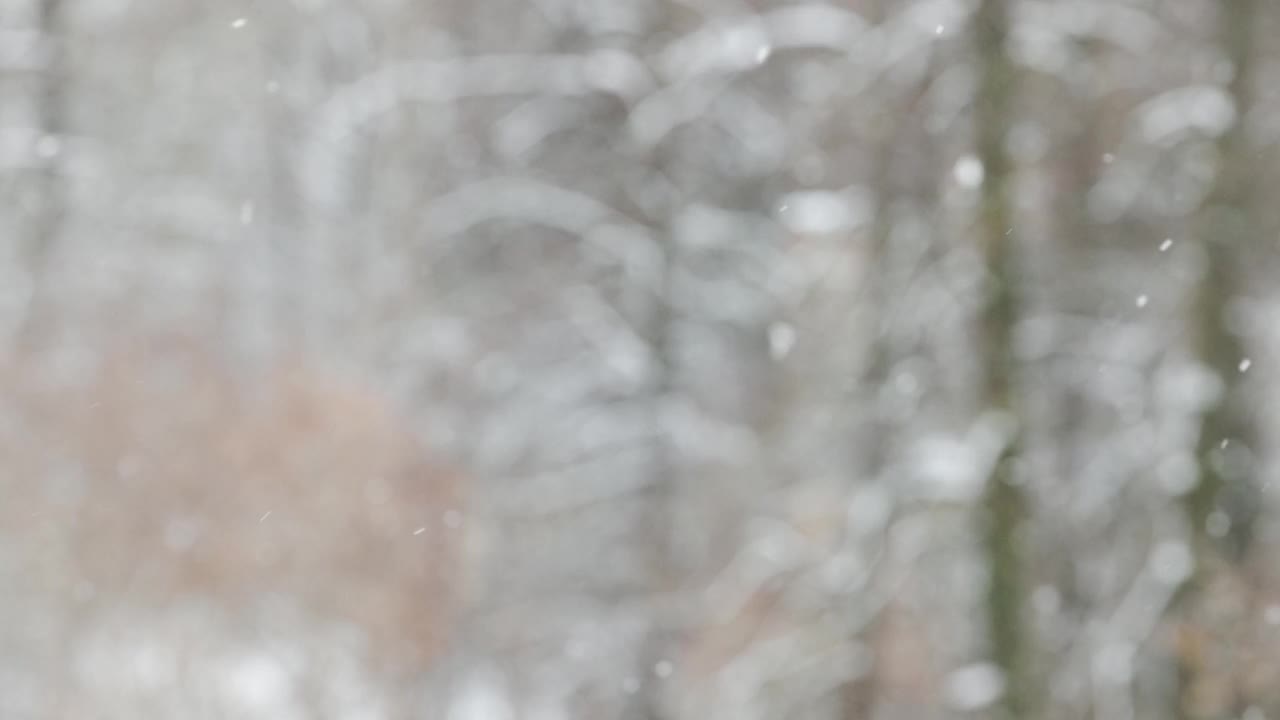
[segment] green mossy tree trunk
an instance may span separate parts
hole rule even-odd
[[[1236,113],[1234,123],[1217,139],[1220,167],[1214,186],[1195,223],[1205,271],[1194,299],[1192,329],[1197,357],[1220,383],[1220,391],[1204,410],[1197,443],[1198,483],[1184,499],[1196,569],[1180,591],[1177,610],[1181,621],[1195,625],[1202,592],[1216,574],[1244,561],[1252,536],[1259,505],[1260,484],[1254,459],[1258,440],[1254,409],[1245,386],[1250,360],[1240,321],[1233,317],[1233,306],[1247,290],[1245,271],[1261,240],[1252,188],[1254,161],[1246,131],[1246,116],[1252,104],[1254,25],[1257,19],[1258,0],[1231,0],[1220,3],[1219,44],[1231,63],[1233,75],[1228,88]],[[1204,658],[1190,657],[1185,652],[1176,657],[1177,682],[1176,715],[1185,718],[1217,717],[1216,712],[1196,701],[1199,674],[1204,670]],[[1203,628],[1211,638],[1214,628]]]
[[[31,195],[33,200],[32,213],[24,241],[23,252],[30,289],[26,308],[18,330],[18,341],[24,350],[37,350],[51,330],[53,309],[47,286],[50,266],[65,219],[66,206],[61,167],[62,144],[64,140],[66,64],[62,16],[64,11],[62,0],[40,0],[37,13],[38,31],[44,50],[34,110],[41,136],[36,147],[39,163],[34,170]]]
[[[1035,699],[1028,665],[1030,639],[1024,616],[1024,586],[1020,532],[1026,519],[1026,503],[1016,469],[1022,434],[1016,382],[1017,367],[1012,336],[1019,313],[1018,274],[1012,218],[1013,165],[1005,144],[1012,122],[1016,69],[1007,51],[1010,20],[1007,0],[982,0],[973,21],[973,36],[979,63],[979,79],[974,111],[978,155],[985,172],[981,195],[978,235],[991,287],[982,312],[980,342],[985,378],[982,401],[987,411],[1012,419],[1012,432],[987,477],[980,510],[981,531],[990,575],[985,602],[990,657],[1004,675],[1005,687],[998,714],[1005,718],[1027,718],[1031,714]]]

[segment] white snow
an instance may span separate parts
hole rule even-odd
[[[870,211],[869,204],[863,199],[843,191],[815,191],[794,192],[783,198],[778,210],[779,221],[790,231],[800,234],[830,234],[848,230],[865,223]]]
[[[893,509],[893,498],[890,492],[880,484],[866,484],[854,490],[848,502],[847,518],[849,528],[852,532],[867,534],[881,532],[892,519]]]
[[[796,343],[796,330],[793,325],[783,322],[777,322],[770,325],[768,334],[771,357],[776,361],[784,359],[789,355]]]
[[[957,184],[966,189],[974,189],[981,186],[985,178],[985,169],[983,163],[975,156],[971,154],[963,156],[956,161],[952,173]]]
[[[43,159],[50,159],[55,157],[60,154],[61,148],[61,141],[57,136],[45,134],[41,136],[37,141],[35,145],[35,151],[38,156]]]
[[[1194,561],[1191,553],[1185,542],[1178,540],[1165,540],[1158,544],[1149,558],[1148,565],[1156,579],[1168,585],[1176,585],[1190,577],[1194,567]]]
[[[225,668],[223,680],[224,687],[230,698],[248,711],[263,712],[281,707],[287,703],[292,691],[292,681],[287,671],[278,660],[264,653],[252,653],[238,658]]]
[[[1185,452],[1173,454],[1161,461],[1157,469],[1157,475],[1160,486],[1171,495],[1176,497],[1184,495],[1196,486],[1198,470],[1194,457]]]
[[[1061,594],[1057,589],[1051,585],[1039,585],[1032,593],[1031,600],[1032,606],[1038,615],[1045,616],[1051,616],[1057,613],[1061,607]]]
[[[1133,674],[1133,661],[1135,650],[1132,644],[1124,642],[1116,642],[1104,646],[1095,653],[1093,657],[1092,667],[1095,680],[1101,684],[1116,686],[1125,686],[1131,682]]]
[[[1004,693],[1006,681],[1003,672],[992,663],[976,663],[951,672],[946,681],[945,692],[949,704],[956,710],[967,712],[977,711],[989,706],[998,700]]]
[[[447,720],[514,720],[516,715],[502,679],[495,673],[477,673],[467,680],[451,704],[447,716]]]
[[[1147,102],[1138,109],[1141,131],[1146,141],[1153,143],[1169,143],[1191,130],[1211,136],[1219,136],[1236,121],[1236,111],[1233,101],[1223,88],[1210,85],[1185,87],[1167,92]]]

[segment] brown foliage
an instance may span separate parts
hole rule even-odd
[[[158,609],[193,598],[232,613],[252,613],[256,603],[283,601],[314,620],[359,629],[372,658],[402,671],[419,670],[444,640],[452,564],[462,521],[458,478],[434,464],[390,404],[365,386],[301,361],[283,365],[252,382],[238,377],[211,349],[183,339],[151,339],[120,346],[75,378],[55,379],[48,363],[16,359],[0,370],[0,477],[0,539],[17,550],[29,588],[82,609],[115,605]]]
[[[1180,699],[1181,711],[1188,718],[1202,718],[1238,715],[1250,706],[1265,709],[1270,717],[1280,705],[1275,679],[1280,671],[1280,636],[1276,633],[1280,619],[1280,595],[1246,568],[1216,567],[1206,580],[1201,592],[1178,610],[1166,629],[1166,638],[1184,682]]]

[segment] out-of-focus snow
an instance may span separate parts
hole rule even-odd
[[[794,233],[808,235],[821,235],[847,231],[860,226],[867,222],[871,212],[871,201],[863,194],[853,191],[815,191],[793,192],[783,197],[777,208],[777,217],[788,230]]]
[[[1188,87],[1170,91],[1145,102],[1138,110],[1138,116],[1144,141],[1157,144],[1178,141],[1184,133],[1194,131],[1209,137],[1216,137],[1226,131],[1236,121],[1237,113],[1231,99],[1221,87],[1210,85]]]
[[[515,710],[509,698],[505,683],[501,676],[492,671],[476,671],[473,675],[467,678],[455,694],[448,711],[447,720],[516,720]]]
[[[985,175],[985,170],[980,160],[975,155],[965,155],[958,159],[953,168],[953,176],[956,182],[963,188],[974,189],[982,185]]]
[[[998,667],[989,663],[979,663],[963,667],[953,672],[947,677],[945,689],[947,699],[954,709],[969,712],[978,711],[995,703],[1003,695],[1006,681],[1004,675]]]
[[[1194,559],[1186,543],[1180,540],[1164,540],[1157,545],[1149,557],[1148,564],[1154,576],[1162,582],[1170,586],[1176,586],[1188,578],[1194,570]]]

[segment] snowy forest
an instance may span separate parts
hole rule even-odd
[[[1245,0],[0,0],[0,717],[18,720],[1131,720],[1262,720],[1280,716],[1280,468],[1279,296],[1280,178],[1280,2]]]

